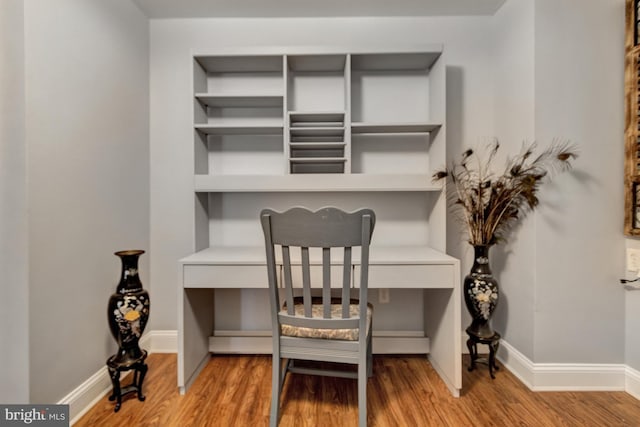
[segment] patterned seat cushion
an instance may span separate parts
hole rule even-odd
[[[314,338],[340,340],[354,341],[358,340],[359,328],[349,329],[320,329],[294,326],[281,324],[281,334],[284,336],[307,338]],[[342,319],[342,306],[339,304],[331,304],[331,319]],[[312,318],[323,318],[323,308],[322,304],[312,304]],[[371,324],[372,314],[372,307],[369,303],[367,307],[367,335]],[[359,317],[359,306],[356,304],[350,304],[350,316],[355,317]],[[296,316],[304,316],[304,306],[301,304],[295,304],[294,308]],[[286,310],[282,310],[280,314],[287,314]]]

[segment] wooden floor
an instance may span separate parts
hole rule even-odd
[[[504,368],[497,372],[495,381],[489,378],[486,366],[480,365],[480,369],[470,373],[463,369],[463,390],[460,398],[454,399],[424,356],[374,356],[374,375],[368,382],[368,425],[409,427],[434,426],[640,426],[640,402],[625,392],[531,392]],[[126,397],[119,412],[113,413],[114,404],[105,397],[76,423],[75,427],[118,426],[233,426],[268,426],[270,398],[271,356],[214,356],[185,396],[180,396],[176,387],[176,354],[154,354],[148,357],[149,372],[145,381],[146,401],[141,402],[131,395]],[[290,374],[283,391],[280,427],[319,426],[336,427],[357,425],[357,389],[355,380]]]

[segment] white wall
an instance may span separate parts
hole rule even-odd
[[[617,279],[623,274],[622,200],[623,116],[622,84],[624,0],[581,0],[508,0],[494,17],[494,96],[495,132],[506,152],[516,153],[523,141],[536,141],[543,147],[556,137],[567,138],[580,145],[580,157],[571,173],[560,175],[542,189],[540,206],[516,231],[507,244],[495,247],[492,265],[501,285],[502,297],[494,319],[494,326],[510,344],[535,363],[624,363],[624,296]]]
[[[622,110],[623,21],[624,1],[596,0],[583,1],[571,0],[508,0],[496,15],[496,73],[495,104],[496,132],[506,149],[516,153],[522,140],[537,141],[543,148],[556,137],[569,139],[579,145],[580,155],[572,172],[559,175],[541,189],[541,205],[517,230],[510,242],[496,251],[496,263],[504,296],[495,318],[495,325],[507,341],[535,363],[624,363],[624,299],[618,280],[623,271],[622,200],[623,119]]]
[[[560,175],[542,189],[540,206],[518,229],[515,238],[496,251],[496,262],[504,297],[496,314],[495,325],[507,341],[535,363],[624,363],[624,296],[617,279],[623,274],[622,200],[623,120],[622,82],[624,1],[596,0],[583,1],[571,0],[508,0],[496,15],[496,74],[495,103],[496,133],[508,150],[517,151],[522,140],[536,141],[543,147],[556,137],[569,139],[580,146],[580,156],[572,173]]]
[[[640,291],[625,291],[625,364],[636,370],[640,370],[640,342],[637,331],[640,325]],[[635,237],[625,239],[625,248],[640,249],[640,238]],[[638,272],[626,271],[620,276],[629,279],[636,279]],[[624,19],[622,14],[618,19]]]
[[[108,299],[115,289],[120,271],[119,261],[112,253],[118,249],[137,248],[148,249],[149,238],[148,59],[148,21],[129,0],[25,0],[26,113],[27,181],[29,236],[29,275],[30,403],[55,403],[102,367],[117,348],[108,328],[106,308]],[[144,258],[141,273],[143,281],[153,291]]]
[[[161,311],[163,317],[155,316],[153,322],[153,329],[176,329],[176,293],[180,284],[177,260],[194,251],[193,143],[191,85],[190,49],[242,46],[332,45],[336,46],[381,45],[397,46],[441,43],[445,44],[445,60],[447,64],[447,123],[448,143],[454,147],[492,133],[492,109],[487,107],[492,102],[491,63],[488,53],[491,17],[470,18],[395,18],[291,19],[213,19],[151,20],[151,264],[156,312]],[[248,325],[256,319],[242,319]]]
[[[627,291],[625,297],[625,364],[636,370],[640,370],[640,340],[638,340],[638,330],[640,323],[640,291]],[[640,249],[640,239],[634,238],[626,240],[626,246],[631,248]],[[627,272],[627,278],[632,279],[637,277],[634,273]]]
[[[4,325],[0,330],[0,340],[2,347],[0,359],[0,402],[7,403],[27,402],[29,398],[29,344],[27,219],[26,172],[24,78],[24,9],[22,0],[3,0],[0,4],[0,263],[2,296],[0,300],[0,324]]]
[[[535,135],[538,141],[548,141],[555,137],[563,137],[579,143],[581,153],[572,173],[559,176],[541,192],[542,205],[535,216],[536,252],[535,347],[534,361],[540,363],[623,363],[625,339],[624,292],[618,281],[624,271],[623,204],[623,115],[624,0],[536,0],[535,7]]]
[[[495,166],[501,168],[506,156],[519,152],[522,142],[534,140],[534,2],[527,0],[508,0],[498,11],[493,19],[492,61],[494,66],[493,83],[494,90],[493,105],[495,120],[495,129],[494,134],[501,144],[500,155],[496,160]],[[492,249],[491,266],[498,279],[501,290],[501,297],[493,319],[494,328],[507,341],[528,357],[533,359],[534,351],[535,290],[536,282],[534,257],[535,241],[534,229],[535,222],[528,217],[508,239],[507,243],[498,245]]]

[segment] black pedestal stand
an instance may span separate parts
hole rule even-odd
[[[116,400],[116,404],[114,412],[118,412],[121,406],[123,396],[136,391],[139,400],[144,402],[145,398],[142,392],[142,386],[145,375],[148,369],[148,365],[144,362],[147,356],[147,352],[142,349],[142,356],[138,359],[124,363],[119,363],[115,361],[116,355],[109,358],[107,362],[109,373],[113,386],[113,392],[109,399],[111,401]],[[131,384],[122,388],[120,384],[120,373],[132,370],[134,371],[133,380]]]
[[[468,371],[473,371],[476,366],[476,362],[487,363],[489,368],[489,372],[492,379],[496,379],[492,370],[499,370],[499,368],[496,364],[495,358],[499,345],[500,335],[496,331],[490,338],[485,338],[479,337],[469,332],[468,328],[466,333],[470,336],[466,343],[469,350],[471,361]],[[489,346],[489,358],[478,358],[477,344],[485,344]]]

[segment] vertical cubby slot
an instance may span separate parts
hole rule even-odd
[[[289,170],[290,174],[315,173],[344,173],[348,157],[345,130],[345,112],[347,104],[348,82],[346,77],[348,62],[346,54],[327,54],[325,55],[293,55],[287,57],[288,71],[287,104],[288,118],[287,135]]]

